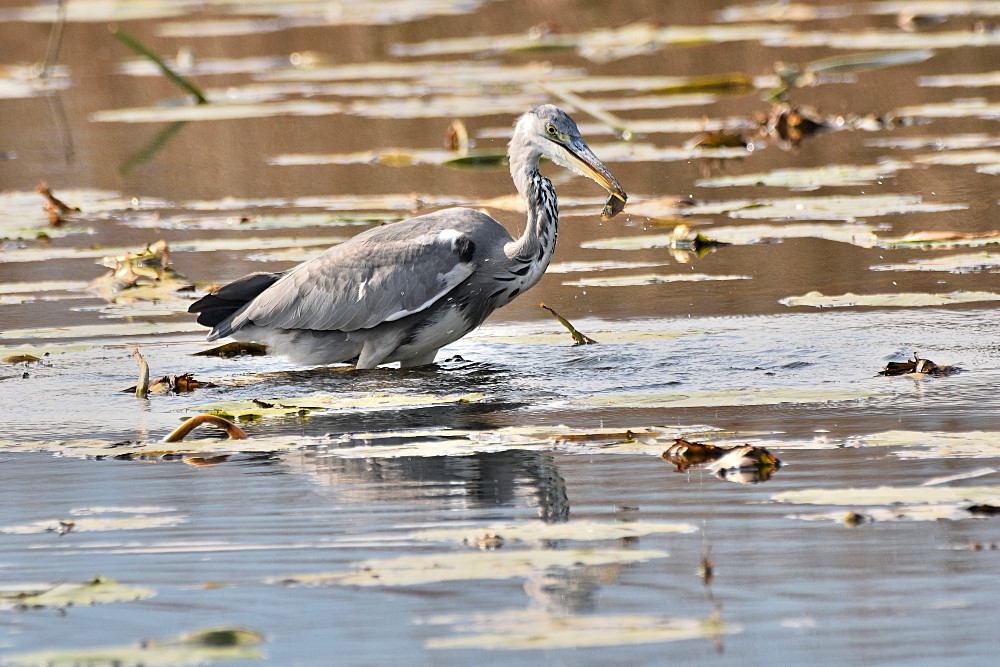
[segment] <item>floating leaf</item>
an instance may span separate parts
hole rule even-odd
[[[637,269],[663,266],[663,262],[633,262],[610,260],[596,260],[594,261],[570,261],[551,263],[547,269],[546,273],[553,274],[608,271],[607,270]]]
[[[680,533],[685,534],[697,532],[698,528],[691,523],[650,521],[636,521],[613,523],[589,520],[574,520],[564,523],[548,523],[541,521],[481,525],[465,527],[444,527],[415,530],[405,535],[403,539],[434,542],[453,542],[479,546],[483,535],[492,535],[506,545],[523,542],[541,544],[557,541],[601,541],[634,538],[651,535]]]
[[[924,202],[920,196],[900,194],[884,195],[833,196],[821,197],[801,197],[698,203],[682,209],[683,215],[692,216],[716,213],[728,213],[730,217],[740,219],[825,220],[835,220],[853,222],[867,218],[906,213],[930,213],[967,209],[965,204],[941,204]]]
[[[928,49],[915,49],[904,51],[881,51],[834,56],[809,62],[806,68],[818,74],[828,74],[865,71],[887,67],[924,62],[933,56],[934,52]]]
[[[505,152],[491,152],[479,151],[460,156],[449,150],[443,149],[406,149],[391,148],[375,151],[341,154],[287,154],[274,156],[267,159],[268,164],[280,166],[333,165],[378,164],[389,166],[435,165],[468,168],[502,168],[507,166],[507,156]]]
[[[682,393],[658,392],[627,392],[609,395],[597,394],[582,399],[583,403],[591,406],[641,409],[740,406],[790,404],[806,404],[861,400],[890,395],[884,391],[860,389],[829,388],[732,389],[707,390]]]
[[[289,100],[273,102],[243,103],[229,103],[224,100],[216,101],[211,104],[176,106],[139,107],[99,111],[90,114],[89,118],[90,122],[147,123],[208,121],[231,120],[285,116],[325,116],[344,112],[340,103],[312,100]]]
[[[395,558],[361,560],[352,571],[321,572],[286,576],[272,579],[271,583],[310,585],[380,586],[408,586],[434,584],[451,581],[529,578],[550,568],[578,568],[597,565],[639,563],[665,558],[669,555],[666,551],[635,549],[533,549],[526,550],[503,549],[499,550],[471,550],[433,554],[411,554]]]
[[[150,336],[177,333],[204,332],[205,328],[194,322],[165,320],[156,322],[120,322],[113,324],[21,329],[10,329],[0,332],[0,340],[37,339],[92,339],[139,336]]]
[[[930,103],[899,108],[893,111],[892,115],[898,118],[961,118],[970,117],[986,119],[1000,119],[1000,104],[990,103],[981,98],[955,100],[950,102]]]
[[[98,576],[84,583],[69,583],[48,585],[40,590],[36,587],[10,592],[0,590],[0,609],[25,609],[48,608],[62,609],[72,606],[84,606],[146,599],[156,594],[152,589],[124,585],[104,577]]]
[[[431,3],[424,0],[380,0],[376,2],[351,2],[332,12],[326,2],[255,2],[249,5],[241,3],[227,3],[223,5],[229,13],[236,14],[237,18],[220,18],[215,20],[175,21],[159,23],[157,32],[160,36],[187,39],[202,37],[253,35],[270,32],[285,31],[291,28],[370,25],[388,25],[411,22],[436,16],[444,16],[472,12],[483,0],[435,0]]]
[[[721,635],[742,632],[741,628],[715,619],[694,619],[657,616],[605,616],[588,614],[584,616],[555,616],[544,610],[529,609],[521,610],[483,612],[472,614],[433,616],[420,621],[427,624],[451,626],[454,634],[447,637],[431,638],[425,643],[428,649],[447,649],[510,650],[514,651],[576,649],[591,647],[625,646],[686,640],[700,638],[715,638]]]
[[[969,165],[992,164],[1000,163],[1000,150],[973,150],[971,151],[942,151],[934,153],[919,155],[913,158],[916,163],[931,165]]]
[[[174,526],[186,523],[187,519],[184,515],[169,513],[137,513],[125,516],[102,516],[98,514],[117,513],[119,510],[113,509],[94,513],[99,515],[37,521],[30,523],[0,527],[0,534],[22,534],[55,533],[59,534],[89,532],[99,532],[148,529]]]
[[[799,504],[856,506],[863,505],[923,504],[968,503],[1000,503],[1000,486],[964,487],[932,486],[881,486],[872,488],[820,488],[791,490],[772,495],[772,501]]]
[[[921,486],[933,486],[941,484],[949,484],[956,481],[980,477],[998,473],[997,469],[988,467],[983,467],[971,471],[933,478],[922,483]]]
[[[37,295],[49,292],[83,292],[91,283],[84,281],[38,281],[36,282],[4,283],[0,283],[0,296],[8,295],[25,294]]]
[[[745,245],[789,238],[818,238],[849,243],[863,247],[872,247],[876,240],[875,232],[878,228],[862,223],[837,224],[808,223],[804,224],[769,225],[763,224],[732,227],[712,227],[704,231],[711,236],[711,240],[724,244]],[[582,243],[581,247],[585,248],[611,250],[636,250],[658,248],[680,249],[678,236],[674,233],[600,239]]]
[[[73,83],[69,68],[64,66],[49,66],[43,70],[42,65],[0,64],[0,99],[10,99],[27,98],[50,94],[70,87]]]
[[[980,149],[989,147],[1000,146],[1000,137],[979,133],[935,136],[895,137],[873,139],[865,142],[867,146],[906,150],[949,150]]]
[[[360,211],[356,213],[286,213],[243,215],[224,215],[202,216],[182,215],[171,217],[159,216],[153,219],[128,220],[124,223],[131,227],[179,230],[220,230],[257,231],[262,230],[361,225],[377,222],[397,220],[400,216],[385,210],[368,212]]]
[[[634,23],[613,29],[598,29],[583,33],[490,35],[434,40],[416,44],[396,44],[391,47],[390,54],[402,56],[434,56],[468,54],[491,54],[513,52],[538,52],[576,50],[581,56],[595,62],[604,62],[639,55],[647,56],[669,45],[688,45],[742,41],[779,40],[790,31],[782,26],[738,25],[685,26],[675,25],[660,28],[647,23]]]
[[[15,346],[0,346],[0,354],[5,354],[5,356],[31,356],[39,358],[52,357],[70,352],[77,352],[89,349],[94,346],[86,344],[64,344],[44,345],[26,344]]]
[[[847,31],[825,32],[821,31],[803,32],[788,32],[767,39],[767,43],[772,46],[803,48],[827,47],[838,49],[863,50],[933,50],[956,49],[968,47],[991,47],[1000,45],[1000,36],[988,31],[960,30],[910,33],[910,32],[880,30],[873,29],[853,32]]]
[[[877,271],[913,271],[946,272],[960,274],[992,271],[1000,267],[1000,253],[978,252],[977,253],[961,254],[927,258],[912,259],[903,264],[887,264],[870,266],[868,270]],[[996,236],[996,241],[1000,245],[1000,236]]]
[[[717,20],[722,23],[745,22],[750,23],[764,21],[809,21],[839,19],[850,16],[853,9],[849,7],[827,6],[817,6],[783,1],[781,2],[765,2],[746,5],[735,5],[727,7],[715,14]]]
[[[1000,454],[1000,432],[991,431],[943,432],[891,430],[885,432],[852,437],[845,443],[849,446],[876,446],[901,448],[893,453],[899,458],[916,459],[997,458]]]
[[[824,295],[816,290],[801,296],[794,296],[780,299],[779,303],[788,306],[809,306],[822,308],[837,307],[899,307],[904,308],[925,307],[1000,300],[1000,294],[981,291],[958,291],[940,294],[920,293],[894,293],[861,295],[848,292],[841,295]]]
[[[563,281],[562,285],[578,287],[625,287],[662,284],[676,282],[724,281],[735,280],[748,280],[751,276],[731,275],[711,275],[699,273],[679,273],[677,274],[644,274],[586,278],[569,281]]]
[[[993,72],[955,74],[918,77],[917,82],[918,86],[939,88],[952,87],[961,87],[972,88],[1000,86],[1000,71],[991,71]]]
[[[880,238],[877,242],[877,246],[891,249],[904,248],[939,249],[962,247],[976,247],[996,245],[1000,244],[1000,231],[992,231],[968,233],[949,231],[935,231],[915,232],[899,238]]]
[[[319,394],[294,398],[282,398],[262,400],[224,401],[208,404],[188,407],[189,410],[211,413],[242,420],[251,420],[266,416],[276,416],[296,414],[306,414],[311,411],[342,410],[373,410],[396,409],[454,403],[465,403],[484,400],[485,395],[477,393],[456,395],[412,395],[374,394],[350,397]]]
[[[44,665],[52,667],[78,667],[82,665],[127,665],[142,666],[197,665],[226,660],[259,660],[262,656],[257,646],[265,639],[260,633],[244,627],[217,627],[180,635],[176,638],[162,639],[145,639],[135,644],[46,650],[28,653],[9,653],[4,655],[4,664],[29,666]]]
[[[172,252],[206,252],[293,248],[309,248],[326,247],[342,242],[345,237],[239,237],[220,239],[195,239],[173,242],[171,248]],[[120,256],[128,254],[133,249],[112,247],[100,248],[44,247],[46,248],[27,248],[11,250],[0,250],[0,262],[32,262],[59,259],[101,259],[106,256]]]
[[[827,165],[809,168],[783,169],[762,173],[715,177],[696,181],[696,185],[702,187],[729,187],[764,186],[785,187],[795,190],[813,190],[826,186],[833,186],[837,187],[872,184],[895,175],[898,171],[913,167],[909,163],[887,160],[875,165]]]

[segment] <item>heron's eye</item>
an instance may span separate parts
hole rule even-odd
[[[546,130],[549,135],[555,135],[557,134],[557,130],[554,125],[550,124],[546,126]]]

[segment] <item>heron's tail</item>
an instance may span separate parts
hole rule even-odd
[[[226,328],[218,326],[267,289],[281,277],[282,273],[257,272],[243,277],[222,287],[198,300],[189,307],[188,312],[198,313],[197,322],[202,325],[215,328],[212,340],[228,335],[234,331],[228,330],[224,333],[218,330]]]

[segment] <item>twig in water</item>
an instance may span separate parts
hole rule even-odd
[[[136,387],[135,394],[137,398],[146,398],[148,394],[149,382],[149,368],[147,363],[139,352],[138,348],[134,348],[133,355],[136,359],[140,368],[138,381]]]
[[[42,207],[48,214],[50,226],[56,227],[61,225],[64,221],[62,216],[73,212],[81,212],[80,208],[68,205],[54,196],[46,183],[42,182],[36,189],[47,201]]]
[[[631,141],[634,137],[633,133],[622,119],[588,102],[576,94],[553,83],[540,83],[536,84],[544,91],[552,95],[561,101],[574,107],[578,110],[605,124],[616,132],[619,138],[625,141]]]
[[[193,429],[202,424],[209,424],[223,428],[231,439],[248,439],[246,433],[236,425],[216,415],[206,414],[200,414],[189,419],[163,439],[163,442],[181,442]]]
[[[57,10],[57,18],[51,30],[45,58],[39,76],[44,79],[57,60],[61,42],[63,29],[65,25],[66,15],[66,0],[59,0]]]
[[[198,104],[207,104],[208,100],[198,87],[176,72],[155,53],[145,45],[131,35],[119,28],[113,28],[112,33],[114,37],[135,52],[149,59],[161,69],[165,76],[178,86],[194,96]]]
[[[596,344],[597,341],[580,332],[567,320],[560,315],[553,309],[542,303],[540,307],[550,312],[563,326],[567,328],[574,340],[574,345],[579,345]]]

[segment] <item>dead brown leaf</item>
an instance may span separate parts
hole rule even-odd
[[[944,377],[958,372],[958,367],[941,365],[937,364],[930,360],[924,359],[920,359],[917,353],[914,353],[914,359],[903,362],[889,362],[883,370],[879,372],[879,375],[887,376],[914,375],[924,376],[925,375],[931,375],[935,377]]]

